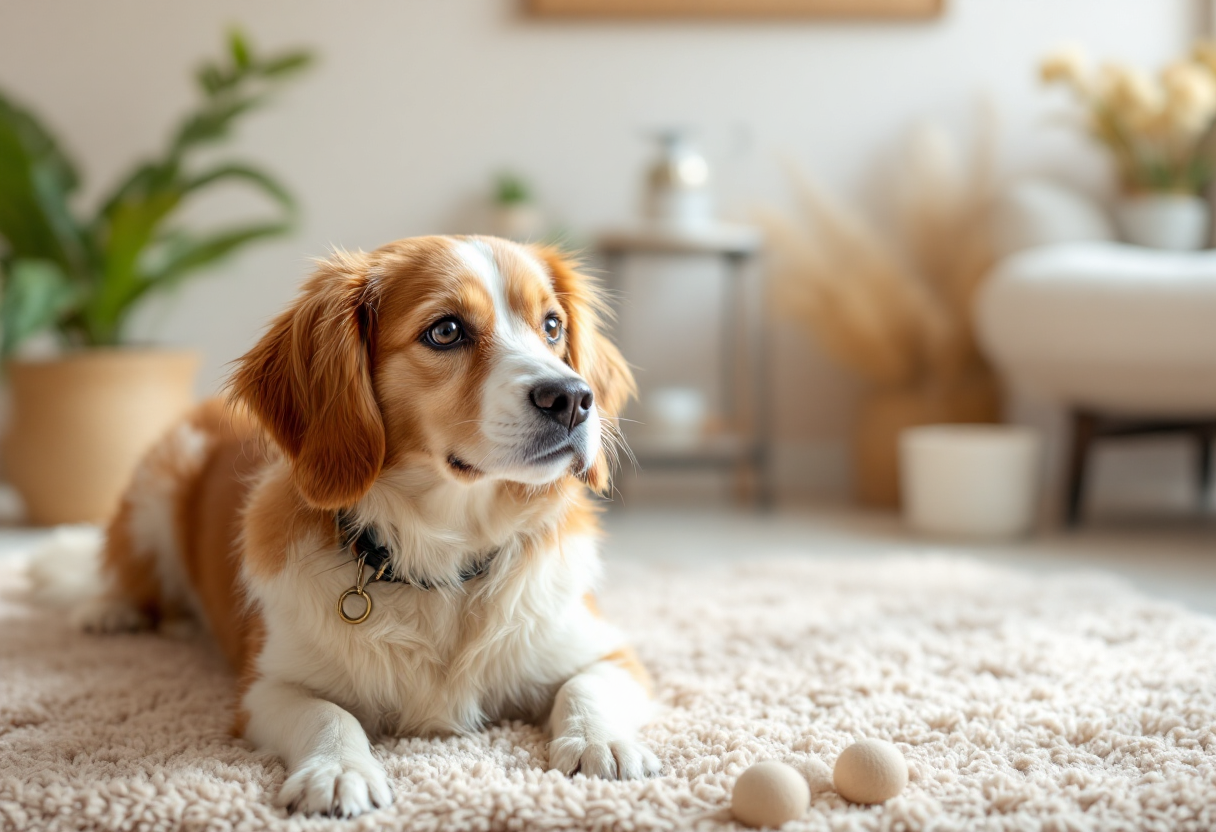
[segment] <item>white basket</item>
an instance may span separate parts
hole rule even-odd
[[[994,539],[1017,537],[1033,528],[1038,500],[1041,442],[1036,432],[1027,428],[991,425],[934,425],[908,429],[901,434],[901,484],[905,520],[917,531],[932,535]]]

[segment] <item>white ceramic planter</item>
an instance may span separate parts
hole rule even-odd
[[[934,425],[907,429],[901,436],[901,484],[905,519],[915,530],[929,535],[974,538],[1005,539],[1027,533],[1033,526],[1038,500],[1040,439],[1031,429],[996,425]]]
[[[1131,243],[1152,248],[1172,250],[1199,250],[1207,244],[1210,222],[1210,208],[1202,197],[1182,194],[1149,194],[1122,199],[1116,206],[1116,213],[1124,238]]]

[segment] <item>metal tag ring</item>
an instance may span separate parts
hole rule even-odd
[[[370,615],[372,611],[372,598],[364,591],[362,587],[355,586],[348,589],[341,594],[337,603],[337,611],[341,619],[345,622],[353,625],[360,624],[366,620]],[[352,617],[347,614],[344,609],[344,601],[352,595],[356,595],[361,597],[364,601],[366,605],[365,609],[361,615],[357,617]]]

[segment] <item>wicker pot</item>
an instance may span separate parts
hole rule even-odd
[[[7,477],[24,498],[28,522],[35,525],[103,521],[113,512],[136,463],[155,440],[189,409],[194,399],[194,381],[200,361],[195,352],[145,349],[94,349],[47,361],[12,361],[7,366],[12,395],[12,414],[3,449]]]
[[[1001,422],[1001,399],[998,385],[992,376],[982,375],[950,387],[878,389],[871,391],[862,401],[854,428],[853,450],[856,499],[862,504],[870,507],[895,509],[900,507],[899,440],[905,428],[934,424],[995,423]]]

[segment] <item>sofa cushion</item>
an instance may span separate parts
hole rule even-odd
[[[977,297],[977,332],[988,357],[1011,379],[1071,405],[1146,415],[1216,414],[1216,251],[1170,252],[1107,242],[1061,244],[1030,249],[999,262]]]

